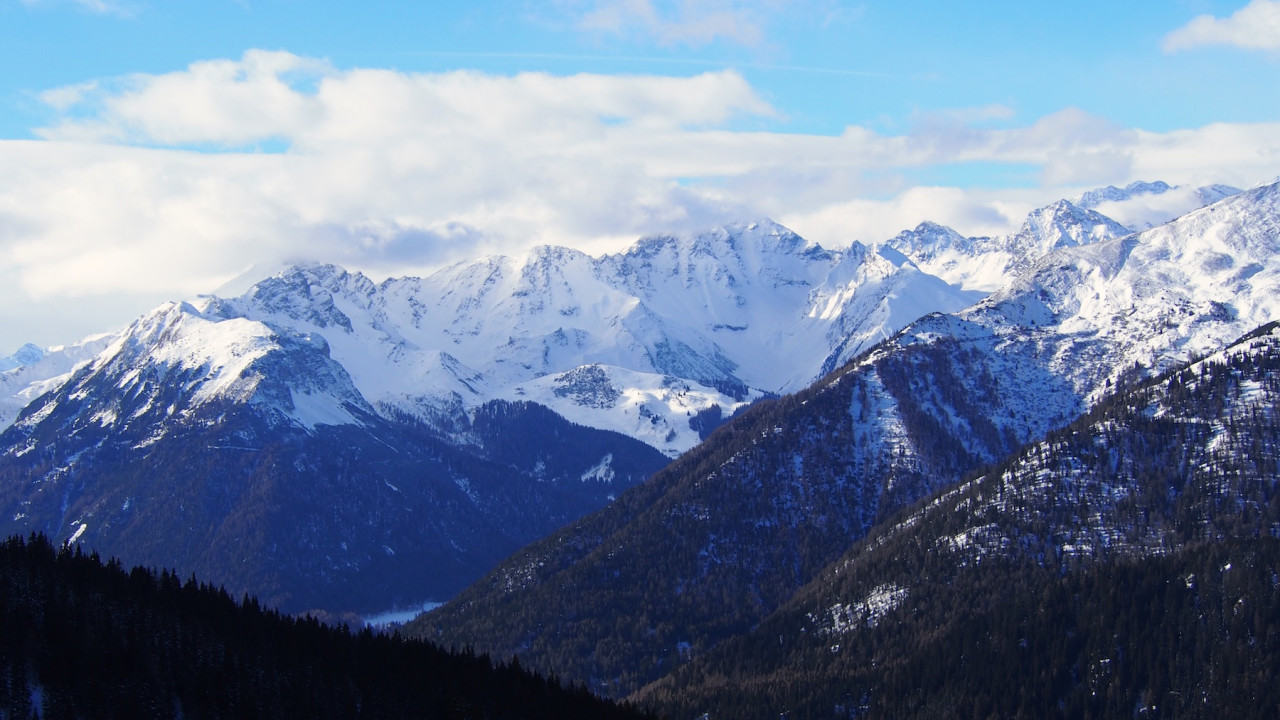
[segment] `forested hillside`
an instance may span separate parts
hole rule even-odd
[[[25,720],[37,715],[43,720],[177,718],[548,718],[641,718],[641,713],[596,698],[580,686],[565,686],[522,670],[517,663],[493,665],[487,657],[446,651],[432,645],[362,631],[357,634],[307,618],[290,618],[247,598],[238,603],[223,590],[172,573],[136,568],[127,573],[118,563],[66,548],[58,549],[45,537],[32,535],[28,540],[14,536],[0,545],[0,718]]]
[[[1268,538],[1202,545],[1166,556],[1068,568],[1047,568],[1026,557],[996,560],[952,574],[938,562],[927,565],[937,575],[924,578],[895,606],[893,588],[882,588],[880,601],[854,609],[848,627],[791,636],[795,619],[829,613],[811,594],[807,612],[795,605],[751,635],[726,644],[711,661],[695,664],[636,695],[639,702],[679,720],[714,719],[899,718],[1275,718],[1280,711],[1280,688],[1275,681],[1280,664],[1280,541]]]
[[[1280,344],[1280,328],[1271,323],[1219,353],[1113,395],[1081,419],[955,487],[883,523],[749,634],[725,643],[632,696],[676,717],[822,717],[1273,717],[1280,708],[1280,693],[1272,681],[1280,669]]]

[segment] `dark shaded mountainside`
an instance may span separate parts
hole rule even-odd
[[[1280,595],[1274,581],[1280,569],[1280,540],[1264,538],[1195,546],[1163,556],[1060,569],[1003,559],[914,585],[920,597],[845,634],[808,637],[768,635],[783,623],[768,621],[753,634],[718,649],[714,656],[633,697],[638,705],[681,719],[898,718],[1274,718],[1280,710],[1280,690],[1274,681],[1280,662]]]
[[[307,427],[281,420],[275,399],[300,395],[288,382],[345,377],[320,345],[285,338],[279,351],[267,354],[248,401],[197,401],[202,369],[183,376],[140,353],[122,352],[110,362],[86,365],[58,390],[36,399],[0,437],[0,533],[44,532],[143,565],[182,568],[287,612],[371,613],[452,595],[514,549],[603,504],[668,462],[661,453],[629,437],[575,425],[539,405],[494,401],[476,410],[463,430],[468,442],[461,443],[410,417],[386,418],[372,413],[353,390],[342,408],[354,422]],[[584,479],[602,457],[610,460],[608,477]],[[300,370],[279,369],[281,363],[307,366]]]
[[[408,631],[438,641],[462,643],[588,682],[593,690],[612,697],[646,697],[679,716],[695,717],[718,706],[689,702],[673,671],[711,661],[730,638],[748,637],[868,533],[916,503],[1069,424],[1109,395],[1121,398],[1145,378],[1182,368],[1190,357],[1212,353],[1275,317],[1280,278],[1280,186],[1254,189],[1144,233],[1059,249],[1035,262],[1010,286],[960,314],[927,316],[801,393],[753,407],[651,479],[602,510],[524,549],[445,606],[414,621]],[[1148,498],[1134,490],[1107,519],[1118,536],[1148,526],[1166,510],[1143,507]],[[791,697],[776,685],[753,696],[762,717],[811,704],[771,702],[768,696]],[[1169,557],[1195,550],[1193,540],[1174,535],[1141,536]],[[1251,485],[1231,486],[1243,493],[1270,492],[1275,471]],[[1258,456],[1253,445],[1232,446],[1216,441],[1242,462]],[[1242,397],[1274,406],[1275,398],[1249,385]],[[1277,434],[1263,423],[1252,437],[1272,448]],[[1079,576],[1087,584],[1088,565],[1055,560]],[[1117,464],[1106,471],[1118,483],[1128,482]],[[829,716],[847,697],[811,714]],[[1172,483],[1160,498],[1177,496],[1184,485]],[[967,548],[983,531],[955,539]],[[1246,528],[1260,516],[1244,513],[1238,522]],[[1179,515],[1159,528],[1186,526]],[[1186,464],[1171,466],[1190,478]]]
[[[552,667],[602,693],[625,697],[675,718],[749,717],[1115,717],[1143,709],[1142,717],[1272,717],[1280,707],[1280,693],[1269,680],[1280,668],[1280,397],[1280,333],[1273,323],[1218,354],[1116,392],[1080,419],[1015,453],[976,477],[913,506],[894,498],[893,489],[834,480],[780,500],[744,480],[790,474],[800,462],[816,477],[840,478],[839,468],[866,468],[853,461],[818,468],[796,429],[846,432],[833,418],[858,416],[857,374],[756,409],[721,429],[707,443],[599,513],[523,551],[446,606],[413,622],[408,632],[452,642],[464,636],[501,657],[517,655],[530,667]],[[882,498],[878,515],[854,515],[838,501],[849,495]],[[864,522],[869,536],[824,563],[823,552],[860,532],[839,514]],[[944,444],[912,469],[945,468],[954,455]],[[921,477],[901,472],[889,476],[899,484]]]
[[[43,535],[24,540],[14,536],[0,545],[0,718],[57,720],[77,718],[113,719],[178,718],[422,718],[426,719],[481,718],[644,718],[639,712],[601,700],[580,686],[572,686],[470,653],[451,653],[429,644],[327,626],[311,618],[291,618],[261,607],[256,600],[234,601],[223,589],[138,567],[127,573],[114,559],[104,565],[97,556],[54,546]]]
[[[633,699],[677,717],[853,717],[1276,717],[1280,706],[1280,539],[1280,331],[1274,323],[1220,353],[1110,398],[1081,419],[981,474],[883,523],[749,633],[734,638],[633,695]]]
[[[857,366],[796,395],[756,405],[646,482],[598,513],[520,551],[441,609],[414,622],[407,631],[447,643],[469,643],[504,657],[517,654],[528,664],[586,680],[598,692],[621,698],[724,639],[751,629],[879,521],[977,463],[992,460],[1014,450],[1016,439],[992,427],[972,445],[940,431],[929,414],[912,403],[900,426],[886,427],[876,415],[899,402],[913,403],[912,378],[956,373],[949,356],[923,346],[907,353],[874,354]],[[965,417],[981,418],[990,408],[974,404]]]

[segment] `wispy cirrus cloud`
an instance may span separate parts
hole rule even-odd
[[[1252,0],[1249,4],[1226,18],[1218,18],[1211,15],[1201,15],[1165,36],[1161,45],[1166,52],[1174,52],[1214,45],[1224,45],[1253,50],[1280,50],[1280,0]]]
[[[560,4],[561,9],[569,13],[578,29],[589,33],[621,36],[654,42],[661,46],[700,46],[719,41],[750,47],[759,47],[767,40],[769,24],[784,11],[802,4],[803,0],[569,0]]]
[[[136,14],[139,10],[137,4],[129,1],[105,0],[20,0],[23,4],[31,7],[63,4],[76,6],[93,13],[97,14],[127,17]]]

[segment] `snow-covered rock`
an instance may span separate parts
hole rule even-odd
[[[1007,236],[966,238],[950,228],[926,222],[887,241],[886,245],[904,254],[924,270],[956,285],[977,291],[990,292],[1003,287],[1038,259],[1051,251],[1127,235],[1131,230],[1101,213],[1061,200],[1032,212],[1017,231]]]
[[[16,353],[0,363],[5,369],[0,371],[0,429],[8,427],[18,415],[32,400],[66,381],[75,367],[92,359],[112,342],[114,335],[98,335],[87,338],[76,344],[42,349],[30,344],[25,345]]]
[[[449,267],[425,278],[393,278],[377,284],[361,274],[326,265],[292,267],[258,283],[236,298],[203,297],[187,306],[203,322],[321,340],[368,405],[380,414],[406,414],[443,427],[491,400],[532,401],[552,407],[573,423],[629,434],[673,456],[693,446],[701,436],[689,421],[715,405],[727,416],[761,395],[797,390],[928,312],[960,310],[981,296],[955,288],[908,263],[888,258],[857,243],[842,253],[824,250],[771,221],[723,227],[694,237],[645,237],[626,252],[595,258],[567,248],[539,247],[520,257],[490,257]],[[608,376],[618,396],[615,402],[580,402],[558,393],[557,379],[588,367]],[[212,345],[238,342],[206,328],[204,335]],[[209,385],[210,392],[231,388],[226,382]],[[233,352],[209,347],[210,354]]]
[[[4,358],[0,358],[0,372],[6,372],[23,366],[30,365],[39,361],[45,357],[45,350],[31,343],[27,343],[22,346],[11,356]]]
[[[885,245],[902,253],[925,271],[964,288],[989,292],[1003,288],[1040,258],[1054,250],[1112,239],[1157,226],[1202,207],[1240,193],[1239,189],[1223,185],[1174,187],[1162,182],[1134,182],[1122,189],[1112,186],[1088,191],[1074,201],[1061,200],[1031,212],[1018,230],[1006,236],[988,237],[965,237],[950,228],[926,222],[887,241]]]
[[[1000,431],[1034,438],[1080,414],[1111,389],[1141,376],[1159,372],[1215,350],[1256,327],[1280,318],[1280,185],[1268,185],[1230,197],[1151,230],[1114,239],[1060,248],[1040,258],[1010,285],[960,313],[927,317],[909,327],[896,342],[901,346],[932,347],[952,358],[962,395],[971,398],[997,397],[1000,410],[989,418]],[[970,431],[953,423],[958,438]],[[952,422],[939,410],[942,422]]]

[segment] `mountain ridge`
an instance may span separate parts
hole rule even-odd
[[[891,512],[1075,418],[1110,386],[1173,364],[1275,312],[1275,185],[1236,195],[1160,228],[1118,239],[1096,239],[1089,215],[1056,203],[1036,217],[1074,221],[1077,231],[1032,237],[1064,246],[1031,263],[1017,284],[978,303],[888,247],[827,251],[772,222],[742,223],[694,236],[642,238],[628,251],[598,258],[558,247],[458,264],[428,278],[372,279],[331,265],[294,266],[229,299],[209,296],[161,307],[126,331],[37,361],[69,363],[77,351],[93,359],[50,381],[0,438],[6,528],[23,532],[37,527],[65,541],[109,543],[128,527],[148,554],[166,550],[155,533],[213,535],[202,572],[298,607],[367,611],[378,599],[342,595],[341,582],[377,567],[377,597],[407,604],[451,595],[519,546],[603,506],[674,456],[686,454],[719,422],[761,397],[832,369],[838,372],[803,395],[829,415],[771,415],[796,410],[791,399],[765,403],[742,416],[754,433],[703,473],[722,483],[660,500],[688,532],[689,584],[707,567],[723,574],[721,588],[743,587],[728,558],[757,556],[746,585],[784,587],[749,592],[741,623],[762,616],[839,547]],[[274,562],[294,575],[228,569],[247,533],[259,547],[287,548]],[[390,585],[402,563],[437,568],[396,592]],[[318,587],[313,597],[290,597],[289,584]],[[179,555],[149,554],[148,562],[177,564]],[[266,493],[270,509],[252,509],[253,493]],[[1184,268],[1200,268],[1208,280],[1190,283]],[[706,517],[685,513],[685,500],[707,509]],[[1,375],[18,383],[31,379],[17,368]],[[775,454],[798,443],[804,451],[788,459]],[[647,583],[667,593],[670,578]]]
[[[931,654],[950,653],[965,622],[988,627],[986,639],[961,645],[961,651],[989,658],[991,673],[1004,663],[1034,663],[1041,674],[1065,653],[1044,648],[1022,655],[1028,637],[1070,635],[1071,612],[1056,604],[1039,606],[1040,620],[989,617],[989,608],[1037,602],[1036,583],[1051,588],[1066,577],[1127,576],[1125,590],[1132,593],[1146,569],[1208,554],[1219,559],[1209,567],[1197,560],[1193,572],[1161,570],[1161,585],[1171,576],[1191,595],[1201,583],[1216,590],[1201,596],[1204,604],[1240,618],[1242,606],[1266,613],[1280,607],[1273,579],[1246,592],[1227,577],[1233,565],[1274,578],[1280,561],[1274,541],[1280,518],[1275,502],[1280,439],[1280,331],[1274,321],[1208,356],[1116,393],[1077,421],[882,523],[756,628],[640,691],[633,699],[670,711],[764,717],[788,710],[800,717],[828,716],[851,697],[879,717],[903,713],[885,709],[910,700],[895,685],[892,656],[919,669]],[[1203,646],[1224,647],[1224,638],[1202,633],[1200,652],[1179,642],[1177,649],[1154,650],[1151,637],[1139,642],[1135,615],[1175,636],[1198,631],[1193,618],[1171,618],[1183,605],[1154,607],[1136,599],[1119,611],[1132,617],[1125,623],[1093,628],[1125,649],[1092,639],[1076,652],[1125,680],[1105,695],[1059,663],[1051,692],[1043,675],[1025,674],[999,688],[1006,698],[1039,697],[1039,702],[1073,703],[1108,703],[1128,711],[1145,689],[1171,683],[1183,695],[1217,695],[1211,713],[1230,703],[1255,712],[1246,676],[1207,682]],[[1249,619],[1232,631],[1245,666],[1262,669],[1280,646],[1269,633],[1248,628]],[[958,691],[964,704],[992,691],[978,673],[926,680],[928,694]],[[1154,653],[1158,664],[1176,663],[1181,675],[1172,679],[1164,669],[1135,670]],[[918,633],[919,646],[893,643],[894,628]],[[984,588],[976,578],[989,571],[1004,575],[999,584]],[[954,618],[938,618],[938,606],[958,602]],[[1061,625],[1043,621],[1052,612],[1065,614]],[[786,677],[794,684],[789,694],[775,686]],[[1164,701],[1188,709],[1176,697]],[[1086,591],[1118,594],[1105,587]],[[1009,646],[990,656],[991,646]],[[1117,622],[1104,616],[1090,622]]]
[[[578,251],[548,246],[531,250],[524,258],[497,256],[457,264],[426,278],[391,278],[381,283],[332,265],[294,266],[259,282],[236,298],[203,297],[191,302],[193,311],[210,319],[259,321],[274,331],[321,337],[375,412],[403,412],[443,425],[488,400],[535,400],[558,407],[578,424],[624,432],[674,456],[698,441],[685,418],[718,405],[728,414],[756,397],[800,387],[926,311],[959,309],[977,299],[907,265],[895,264],[856,243],[843,253],[824,250],[770,220],[729,226],[694,236],[641,238],[629,251],[594,258]],[[636,401],[613,407],[569,407],[548,397],[527,395],[539,379],[590,365],[636,381]],[[685,387],[680,403],[641,399],[666,378],[678,378]],[[639,416],[658,418],[657,427],[637,424]],[[44,379],[43,391],[59,379]]]
[[[519,553],[449,604],[421,618],[410,629],[437,640],[470,641],[498,655],[517,653],[531,664],[547,663],[590,683],[598,692],[623,697],[661,676],[684,655],[701,653],[759,621],[833,556],[833,547],[858,537],[879,520],[1077,418],[1104,395],[1219,346],[1276,316],[1278,186],[1267,186],[1222,201],[1161,228],[1053,251],[1032,265],[1010,288],[955,314],[928,314],[801,393],[753,408],[620,502]],[[1190,259],[1215,258],[1221,248],[1231,248],[1233,261],[1210,263],[1216,275],[1194,281],[1181,269]],[[645,618],[640,628],[621,628],[613,621],[621,617]]]

